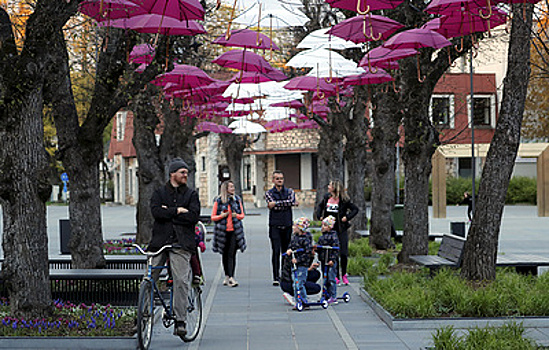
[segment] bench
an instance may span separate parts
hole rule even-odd
[[[461,266],[464,244],[465,246],[465,240],[464,238],[448,234],[444,234],[437,255],[411,255],[409,259],[430,269],[430,274],[433,274],[434,270],[444,267],[451,267],[456,268]]]
[[[438,238],[441,238],[445,235],[442,233],[429,233],[429,240],[433,241]],[[356,230],[354,231],[362,237],[369,237],[369,230]],[[400,241],[402,241],[403,233],[403,231],[401,231],[397,230],[395,240]]]
[[[145,256],[140,254],[138,255],[121,255],[105,255],[106,264],[105,269],[120,269],[124,270],[129,269],[141,269],[145,270],[147,261]],[[50,269],[71,269],[72,267],[71,256],[67,254],[62,255],[56,255],[50,256],[48,260]],[[0,265],[3,261],[3,258],[0,258]]]

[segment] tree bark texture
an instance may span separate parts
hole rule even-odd
[[[391,238],[392,210],[395,203],[395,182],[396,146],[399,137],[398,130],[401,118],[401,113],[397,110],[398,104],[397,95],[393,92],[379,94],[379,98],[376,101],[376,109],[373,116],[374,120],[374,126],[372,130],[372,161],[373,165],[372,178],[372,205],[370,235],[370,244],[378,249],[388,249],[393,245]]]
[[[530,72],[530,40],[532,24],[533,4],[514,4],[511,31],[508,52],[508,63],[507,74],[504,81],[503,99],[495,133],[488,152],[482,174],[478,199],[476,203],[473,220],[466,242],[463,263],[462,276],[468,279],[477,281],[494,280],[496,276],[495,266],[496,262],[501,221],[508,186],[520,143],[520,134]]]

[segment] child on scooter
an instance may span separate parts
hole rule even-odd
[[[319,249],[318,255],[322,266],[322,270],[327,272],[324,278],[327,279],[326,283],[327,293],[327,301],[331,304],[337,304],[337,285],[336,278],[338,269],[337,265],[338,259],[338,254],[339,250],[335,249]],[[332,230],[336,220],[333,216],[327,216],[322,222],[321,230],[322,234],[318,240],[318,246],[328,246],[334,248],[339,248],[339,239],[336,231]]]
[[[311,264],[312,252],[312,238],[306,231],[310,223],[308,218],[300,217],[294,221],[293,228],[293,234],[289,246],[289,248],[286,253],[290,256],[293,254],[292,263],[296,266],[295,277],[296,279],[294,295],[297,302],[297,296],[299,295],[303,304],[308,303],[306,291],[304,286],[307,278],[308,269]]]

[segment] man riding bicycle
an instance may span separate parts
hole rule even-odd
[[[153,252],[157,251],[163,246],[169,244],[175,245],[174,249],[153,258],[153,266],[164,266],[169,254],[171,271],[173,279],[174,307],[176,320],[173,334],[183,338],[186,333],[185,324],[189,290],[191,282],[191,272],[190,261],[192,254],[196,252],[195,233],[195,226],[199,220],[200,210],[200,202],[197,192],[187,186],[188,174],[188,166],[180,157],[170,160],[169,167],[169,181],[153,193],[151,200],[151,211],[154,218],[152,237],[148,250]],[[154,270],[153,276],[156,281],[161,270]]]

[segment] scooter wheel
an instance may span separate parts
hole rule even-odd
[[[300,312],[303,311],[304,307],[303,303],[301,301],[297,301],[296,304],[296,310]]]
[[[345,303],[348,303],[351,299],[351,297],[349,293],[347,292],[346,291],[343,295],[343,299]]]
[[[322,308],[327,309],[329,305],[327,301],[326,300],[322,300],[321,304]]]

